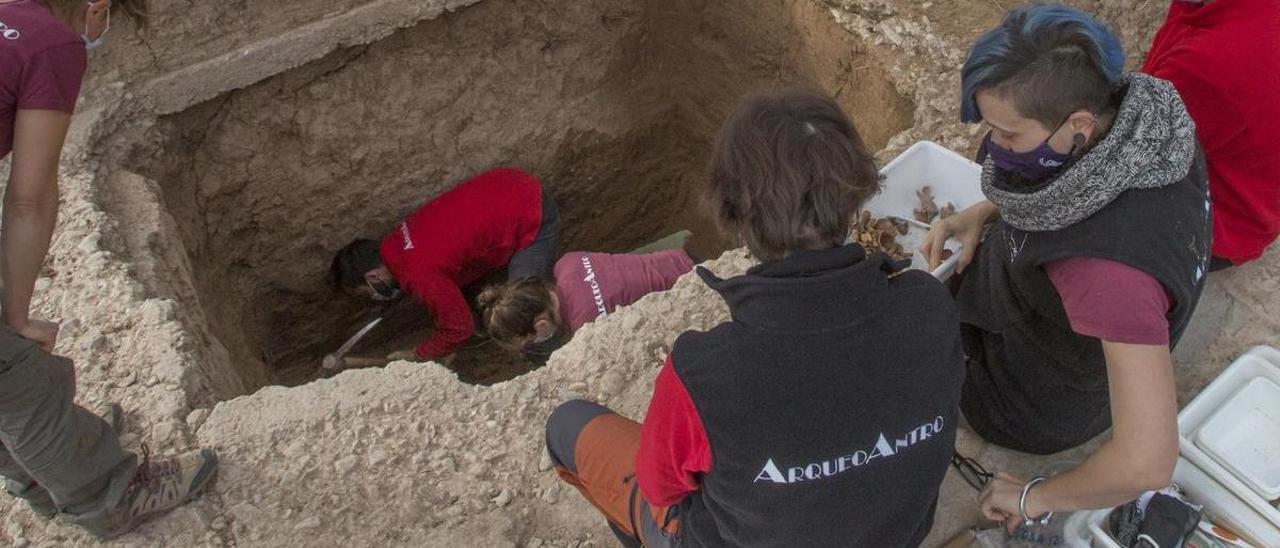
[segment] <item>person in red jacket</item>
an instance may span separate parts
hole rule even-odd
[[[1213,214],[1212,271],[1258,259],[1280,233],[1280,129],[1280,16],[1280,2],[1272,0],[1172,1],[1165,24],[1159,29],[1141,71],[1174,84],[1195,123],[1198,137],[1207,159]]]
[[[331,287],[384,302],[397,299],[402,291],[419,300],[432,313],[433,335],[413,350],[392,354],[393,359],[450,361],[456,350],[474,333],[475,323],[461,289],[506,266],[509,279],[532,277],[548,278],[559,246],[559,215],[553,199],[534,176],[518,169],[500,168],[481,173],[426,203],[397,226],[381,242],[365,239],[354,240],[335,255],[326,281]]]

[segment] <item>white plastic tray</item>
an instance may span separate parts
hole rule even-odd
[[[1250,380],[1220,408],[1212,414],[1198,430],[1196,444],[1218,462],[1268,500],[1280,499],[1280,385],[1263,375]]]
[[[1094,512],[1086,511],[1077,511],[1068,516],[1067,521],[1064,525],[1063,536],[1063,541],[1064,545],[1073,548],[1089,548],[1094,545],[1092,541],[1093,535],[1089,527],[1089,520]]]
[[[1174,475],[1174,483],[1180,486],[1190,501],[1205,506],[1205,517],[1244,536],[1248,540],[1261,547],[1280,547],[1280,530],[1220,483],[1184,457],[1178,459]],[[1092,535],[1091,547],[1121,548],[1105,530],[1104,522],[1113,509],[1103,509],[1087,513],[1085,520]]]
[[[1239,358],[1212,382],[1189,404],[1179,414],[1178,422],[1181,454],[1223,486],[1270,523],[1275,529],[1280,529],[1280,510],[1274,506],[1201,449],[1195,442],[1200,429],[1210,417],[1249,382],[1255,378],[1262,376],[1280,384],[1280,350],[1266,346],[1257,346]],[[1276,542],[1267,546],[1280,546],[1280,536]]]
[[[864,205],[864,209],[878,217],[891,216],[913,219],[913,211],[919,204],[916,192],[926,185],[931,186],[939,208],[953,202],[959,211],[985,199],[980,186],[981,166],[940,145],[930,141],[922,141],[913,145],[880,170],[884,178],[881,191]],[[926,266],[916,250],[923,241],[926,231],[913,226],[907,235],[899,239],[905,250],[913,253],[913,267],[922,269]],[[959,258],[959,253],[931,272],[940,279],[946,280],[953,274]],[[953,243],[949,248],[958,251],[958,246]]]

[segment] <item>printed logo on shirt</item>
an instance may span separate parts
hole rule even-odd
[[[1026,245],[1029,234],[1023,234],[1020,243],[1015,236],[1014,231],[1010,231],[1008,234],[1008,246],[1010,254],[1010,262],[1015,261]]]
[[[593,299],[597,309],[598,314],[597,319],[605,317],[607,312],[601,289],[589,258],[585,254],[581,259],[585,270],[586,276],[583,281],[589,284],[593,295]]]
[[[414,245],[410,233],[409,228],[406,221],[401,223],[400,230],[404,244],[404,250],[410,250],[414,249]]]
[[[877,459],[894,457],[902,451],[927,440],[942,432],[945,422],[943,417],[939,416],[933,420],[913,429],[891,443],[882,432],[873,447],[868,450],[860,450],[826,460],[799,466],[780,468],[772,458],[768,459],[759,474],[755,478],[752,484],[764,481],[779,484],[792,484],[829,478],[866,465]]]
[[[21,36],[20,30],[9,27],[2,21],[0,21],[0,37],[11,41],[19,39]]]

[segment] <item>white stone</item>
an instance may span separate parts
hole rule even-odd
[[[195,409],[188,414],[186,421],[189,430],[193,432],[198,431],[199,429],[205,422],[209,416],[211,410],[205,409]]]
[[[345,476],[351,473],[357,465],[357,461],[356,457],[348,455],[348,456],[343,457],[334,462],[334,470],[340,475]]]
[[[321,519],[317,516],[311,516],[297,523],[293,529],[296,531],[310,530],[319,528],[321,524]]]
[[[501,508],[507,506],[512,500],[513,496],[510,490],[504,488],[492,501],[495,505]]]

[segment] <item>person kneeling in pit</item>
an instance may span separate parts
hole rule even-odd
[[[332,261],[326,281],[332,288],[380,301],[394,301],[404,291],[418,299],[432,315],[433,335],[413,350],[395,352],[387,358],[397,360],[451,362],[455,353],[475,332],[475,322],[461,288],[506,266],[509,279],[548,278],[558,250],[559,216],[554,200],[535,177],[518,169],[500,168],[480,174],[429,201],[403,221],[380,242],[359,238],[340,250]]]
[[[1197,142],[1195,126],[1172,84],[1139,73],[1123,74],[1124,56],[1118,38],[1095,18],[1060,4],[1015,9],[975,43],[962,72],[962,115],[965,122],[985,121],[991,130],[985,140],[982,184],[986,200],[934,225],[923,249],[937,265],[945,238],[956,237],[963,246],[958,300],[968,362],[962,409],[974,431],[990,442],[1026,453],[1049,454],[1076,447],[1112,428],[1111,436],[1079,466],[1051,478],[1018,478],[1002,474],[986,483],[981,502],[985,515],[1009,526],[1047,521],[1053,512],[1113,507],[1169,485],[1178,456],[1177,403],[1171,348],[1186,328],[1202,292],[1209,264],[1212,229],[1205,160]]]
[[[551,352],[565,344],[580,327],[603,317],[620,307],[630,305],[649,293],[669,290],[682,275],[692,270],[694,262],[684,250],[677,249],[639,255],[578,252],[568,253],[557,262],[554,269],[554,283],[535,277],[525,277],[486,289],[479,297],[483,325],[492,339],[510,348],[520,351],[537,363],[545,363]]]
[[[732,319],[705,332],[684,332],[659,373],[643,425],[589,401],[573,400],[558,407],[547,420],[546,443],[559,475],[602,511],[623,544],[634,546],[917,546],[931,529],[940,486],[953,453],[964,372],[957,312],[949,293],[938,280],[923,271],[897,271],[892,259],[882,254],[868,255],[858,244],[845,245],[852,213],[878,190],[877,166],[851,122],[834,101],[816,94],[794,91],[747,100],[729,120],[716,145],[708,189],[709,202],[725,232],[739,236],[762,263],[740,276],[722,280],[701,267],[696,273],[728,302]]]

